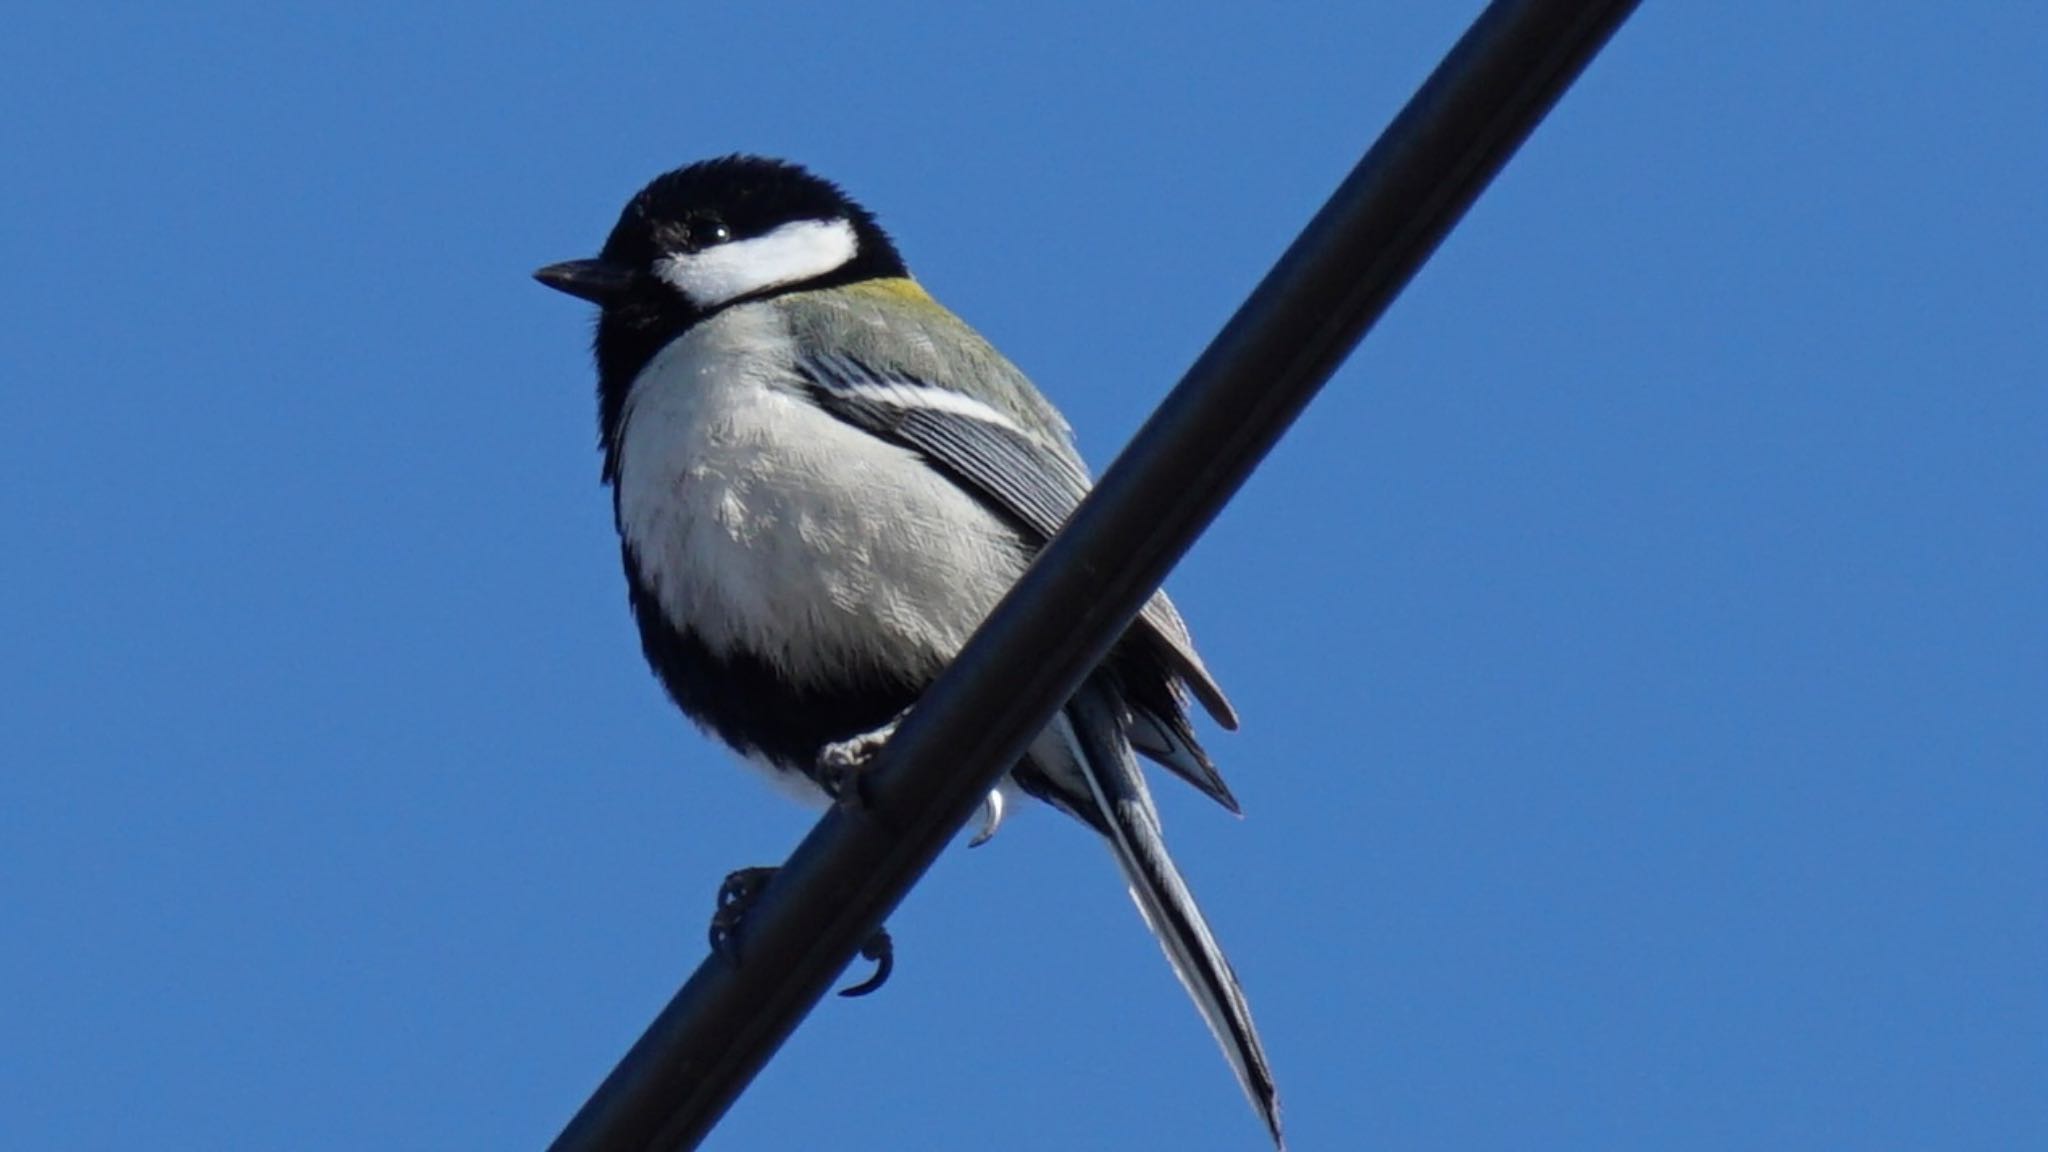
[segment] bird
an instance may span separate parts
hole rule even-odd
[[[697,725],[797,797],[829,803],[840,772],[883,740],[1089,491],[1092,481],[1064,417],[1008,359],[921,286],[874,215],[834,183],[786,160],[734,153],[662,173],[629,200],[596,257],[551,264],[533,273],[542,284],[598,306],[594,340],[602,479],[609,488],[632,614],[645,658],[669,697]],[[984,801],[977,844],[993,835],[1016,799],[1031,797],[1064,812],[1098,834],[1276,1146],[1284,1148],[1277,1086],[1238,979],[1167,848],[1139,755],[1152,760],[1234,813],[1241,808],[1191,726],[1191,697],[1226,731],[1238,728],[1237,714],[1196,651],[1184,619],[1161,591]],[[767,870],[745,869],[729,878],[719,903],[739,903]]]

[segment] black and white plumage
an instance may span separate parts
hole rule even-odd
[[[543,268],[542,282],[601,304],[597,333],[601,436],[632,606],[647,659],[676,703],[702,726],[796,792],[814,795],[822,750],[882,728],[913,703],[1075,507],[1091,483],[1062,418],[1014,366],[916,285],[874,218],[831,184],[780,161],[730,156],[659,177],[629,203],[598,258]],[[1189,726],[1189,693],[1226,729],[1237,720],[1169,600],[1161,592],[1002,784],[1056,806],[1098,832],[1275,1140],[1280,1141],[1277,1092],[1237,979],[1169,856],[1135,752],[1146,754],[1234,812],[1238,805]],[[992,796],[988,832],[1003,808]]]

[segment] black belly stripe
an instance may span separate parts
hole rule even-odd
[[[743,755],[758,755],[783,768],[809,774],[823,745],[879,729],[913,703],[926,684],[892,679],[868,670],[848,669],[845,677],[826,684],[794,685],[768,662],[738,653],[715,655],[695,633],[676,628],[638,578],[630,553],[626,565],[630,601],[646,659],[673,701],[698,724]]]
[[[768,661],[740,653],[716,654],[693,632],[675,627],[641,579],[631,547],[621,542],[629,599],[647,661],[673,702],[699,725],[742,755],[758,756],[783,769],[811,774],[823,746],[877,730],[916,702],[931,678],[891,678],[873,667],[849,669],[830,682],[794,685]],[[1109,675],[1123,699],[1169,726],[1180,740],[1198,750],[1183,703],[1173,689],[1174,675],[1155,638],[1135,628],[1114,648],[1099,675]],[[1018,781],[1027,793],[1047,801],[1105,832],[1090,804],[1059,795],[1047,778],[1027,764],[1019,766]]]

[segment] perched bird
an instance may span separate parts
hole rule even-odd
[[[819,796],[827,762],[879,741],[941,670],[1080,501],[1091,483],[1063,418],[1015,366],[917,284],[877,220],[832,183],[786,161],[737,155],[690,165],[658,177],[630,200],[597,257],[552,265],[535,273],[541,283],[599,305],[595,342],[604,480],[611,488],[631,606],[647,660],[677,706],[781,784]],[[1150,757],[1235,813],[1238,805],[1189,726],[1189,692],[1227,729],[1237,718],[1195,650],[1183,621],[1162,592],[988,798],[979,839],[992,835],[1016,792],[1050,803],[1099,833],[1275,1141],[1282,1139],[1275,1084],[1237,978],[1166,849],[1152,798],[1133,752]]]

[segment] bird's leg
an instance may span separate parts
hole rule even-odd
[[[717,906],[708,931],[713,952],[736,964],[740,961],[740,937],[747,914],[778,871],[776,867],[748,867],[730,873],[721,884],[717,896]],[[880,927],[861,945],[860,956],[876,963],[875,972],[865,980],[841,990],[840,995],[848,997],[864,996],[880,988],[893,972],[893,941],[885,927]]]
[[[865,803],[865,798],[861,792],[861,778],[875,756],[894,734],[908,709],[877,729],[853,736],[845,740],[826,744],[819,752],[816,762],[819,785],[836,801],[843,803]]]

